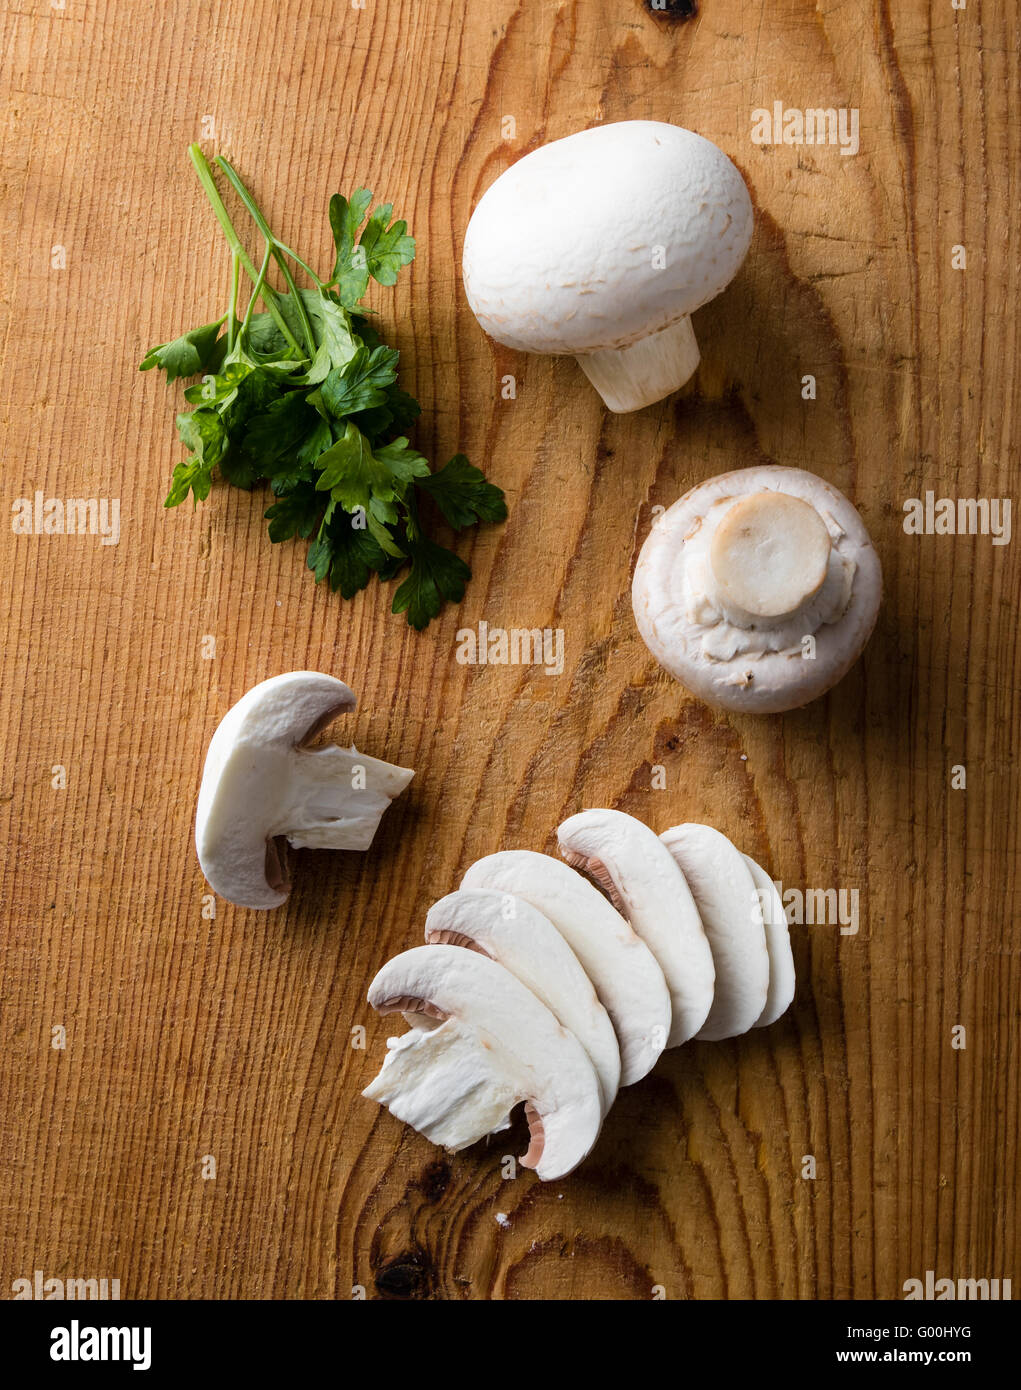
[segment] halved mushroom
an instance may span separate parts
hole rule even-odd
[[[226,714],[210,740],[198,801],[195,836],[200,866],[211,887],[227,900],[244,907],[267,909],[282,905],[290,891],[286,846],[363,850],[370,846],[383,812],[414,776],[414,772],[336,745],[313,748],[305,746],[342,711],[353,709],[357,699],[342,681],[318,672],[298,671],[271,678],[253,687]]]
[[[761,902],[748,864],[730,840],[710,826],[688,823],[673,827],[659,836],[687,880],[711,947],[715,971],[715,992],[709,1015],[696,1036],[702,1040],[717,1040],[742,1034],[754,1026],[765,1009],[770,982],[770,966]]]
[[[633,581],[633,607],[640,633],[655,658],[686,687],[709,703],[728,710],[762,713],[780,712],[801,706],[833,687],[860,655],[875,625],[882,587],[880,562],[860,516],[849,500],[823,479],[801,470],[769,465],[738,470],[702,482],[671,506],[656,522],[642,548]]]
[[[461,888],[490,888],[526,901],[551,921],[579,960],[615,1027],[621,1058],[620,1086],[631,1085],[649,1072],[666,1046],[671,1026],[671,1002],[662,971],[652,953],[627,922],[592,884],[565,864],[549,856],[531,851],[502,851],[475,862],[463,877]]]
[[[770,965],[770,980],[766,1004],[754,1026],[763,1028],[774,1022],[786,1011],[794,997],[796,974],[786,913],[779,891],[767,872],[749,856],[744,855],[761,903]]]
[[[630,815],[610,809],[589,809],[569,818],[558,829],[559,848],[567,863],[593,876],[655,955],[664,975],[672,1000],[672,1024],[667,1047],[678,1046],[700,1032],[713,1004],[715,974],[711,949],[690,889],[669,851],[652,830]]]
[[[509,1125],[511,1110],[524,1100],[532,1141],[520,1162],[546,1181],[567,1175],[591,1150],[599,1133],[604,1110],[596,1071],[580,1042],[527,987],[498,962],[454,944],[414,947],[389,961],[374,978],[368,992],[369,1003],[381,1013],[399,1012],[431,1016],[432,1027],[416,1026],[400,1038],[390,1039],[383,1068],[362,1094],[386,1106],[395,1117],[411,1125],[432,1142],[456,1152]]]
[[[456,944],[482,953],[499,962],[535,994],[584,1047],[599,1077],[604,1113],[609,1110],[616,1095],[620,1079],[620,1052],[612,1023],[575,953],[551,921],[522,898],[487,888],[464,888],[446,895],[430,908],[425,922],[425,938],[429,944]]]

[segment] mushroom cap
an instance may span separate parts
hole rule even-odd
[[[625,813],[610,809],[587,809],[562,822],[557,832],[560,851],[569,864],[591,874],[612,896],[636,933],[648,944],[662,970],[672,1001],[672,1022],[667,1047],[676,1047],[698,1034],[708,1016],[713,1003],[715,971],[711,949],[693,896],[682,872],[660,838],[642,822]]]
[[[415,947],[391,959],[376,975],[368,991],[369,1004],[380,1012],[430,1012],[435,1019],[392,1042],[380,1073],[362,1094],[385,1105],[396,1118],[412,1125],[432,1141],[455,1151],[507,1126],[513,1105],[525,1100],[533,1140],[520,1162],[546,1181],[566,1175],[592,1150],[604,1117],[599,1083],[591,1061],[578,1040],[529,989],[504,966],[475,951],[451,944]]]
[[[700,1040],[716,1040],[740,1035],[754,1027],[766,1006],[771,972],[762,909],[756,884],[742,853],[720,832],[706,825],[687,823],[669,828],[660,837],[682,872],[694,898],[711,948],[715,971],[714,999],[708,1015],[697,1035]]]
[[[875,625],[882,593],[881,563],[863,522],[853,504],[833,485],[807,471],[772,465],[763,465],[721,474],[693,487],[657,519],[642,548],[633,578],[632,597],[637,627],[653,655],[681,684],[712,706],[741,712],[774,713],[803,706],[836,684],[860,655]],[[768,491],[782,492],[812,505],[827,524],[833,543],[834,563],[854,562],[854,573],[847,605],[835,622],[822,622],[811,633],[815,640],[815,657],[805,658],[800,650],[752,651],[718,659],[707,657],[701,644],[706,628],[693,618],[686,571],[693,549],[704,545],[703,520],[714,505]]]
[[[539,147],[508,168],[484,194],[469,221],[463,248],[463,275],[468,302],[484,330],[499,342],[522,351],[574,355],[627,346],[680,320],[716,296],[737,273],[749,246],[754,221],[750,196],[738,169],[716,145],[693,132],[667,123],[639,120],[597,126]]]
[[[592,883],[560,860],[533,851],[517,850],[497,852],[473,863],[462,879],[462,889],[484,887],[513,895],[531,904],[551,921],[577,956],[613,1023],[619,1046],[621,1062],[620,1086],[630,1086],[648,1073],[664,1050],[671,1027],[671,1001],[661,967],[646,944]]]
[[[462,888],[437,901],[426,914],[425,939],[430,944],[455,944],[479,951],[504,966],[548,1007],[562,1025],[577,1037],[593,1064],[600,1082],[604,1113],[612,1106],[620,1082],[620,1053],[612,1023],[574,951],[550,920],[522,898],[488,888]]]

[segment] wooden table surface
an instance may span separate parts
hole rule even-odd
[[[120,499],[120,541],[3,532],[0,808],[0,1298],[19,1276],[120,1278],[122,1297],[507,1298],[898,1298],[913,1277],[1018,1277],[1020,996],[1018,548],[981,536],[905,535],[906,498],[1008,498],[1018,467],[1018,15],[1010,3],[697,0],[657,15],[637,0],[364,0],[178,0],[31,0],[4,13],[2,473],[5,496]],[[594,1155],[566,1181],[500,1178],[507,1138],[449,1158],[360,1096],[394,1028],[366,1006],[366,984],[387,957],[420,940],[424,913],[476,857],[506,846],[551,850],[560,819],[590,805],[625,808],[656,827],[704,819],[733,837],[788,887],[858,890],[860,927],[794,926],[798,999],[780,1024],[733,1042],[680,1048],[616,1102]],[[284,239],[328,260],[327,196],[365,184],[409,219],[420,253],[396,290],[369,293],[423,409],[416,443],[437,462],[461,448],[506,489],[511,517],[458,543],[475,571],[465,602],[418,635],[388,611],[391,591],[375,584],[350,603],[315,588],[299,548],[266,542],[260,497],[218,487],[204,506],[163,511],[181,389],[135,367],[147,347],[222,312],[229,259],[185,154],[192,139],[236,162]],[[608,415],[572,361],[520,356],[487,340],[467,308],[457,267],[469,211],[498,173],[535,145],[593,124],[652,117],[698,129],[736,160],[755,200],[756,230],[748,260],[729,290],[694,318],[704,362],[681,395],[629,417]],[[867,655],[829,697],[786,717],[714,714],[661,672],[635,633],[628,579],[655,508],[711,474],[764,461],[812,469],[844,490],[863,512],[885,566],[885,603]],[[209,921],[191,835],[205,745],[224,711],[261,678],[298,667],[339,674],[361,697],[337,736],[418,772],[366,856],[301,852],[288,906],[263,914],[219,904]],[[457,664],[455,633],[477,624],[564,629],[565,671]],[[754,143],[751,112],[774,105],[859,109],[860,150]]]

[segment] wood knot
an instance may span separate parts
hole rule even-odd
[[[654,18],[662,18],[680,22],[697,16],[698,10],[696,0],[643,0],[644,7]]]
[[[388,1298],[401,1299],[424,1299],[431,1295],[434,1283],[434,1272],[428,1257],[420,1250],[413,1250],[401,1254],[389,1260],[375,1272],[375,1284],[379,1293]]]
[[[425,1200],[430,1203],[437,1203],[446,1191],[451,1179],[451,1171],[447,1162],[442,1159],[437,1159],[429,1164],[424,1170],[418,1185]]]

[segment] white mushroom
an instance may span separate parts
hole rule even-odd
[[[700,1040],[716,1040],[741,1035],[755,1025],[766,1006],[770,977],[770,966],[762,908],[752,875],[744,858],[728,838],[709,826],[687,823],[673,827],[659,836],[682,872],[694,898],[711,947],[715,971],[715,994],[709,1014],[697,1035]]]
[[[453,944],[481,952],[502,965],[534,993],[585,1048],[599,1079],[604,1113],[611,1108],[620,1080],[620,1053],[613,1026],[578,958],[555,926],[543,914],[520,897],[486,888],[463,888],[445,896],[432,906],[426,917],[425,938],[429,944]]]
[[[582,965],[615,1027],[621,1062],[620,1086],[630,1086],[650,1071],[666,1045],[671,1025],[671,1002],[662,971],[652,953],[627,922],[592,884],[565,864],[549,856],[530,851],[502,851],[475,862],[463,877],[461,888],[489,888],[528,902],[552,922]]]
[[[772,713],[802,706],[831,688],[858,658],[875,625],[882,589],[880,562],[857,510],[837,489],[809,472],[775,466],[759,466],[717,476],[693,488],[657,520],[643,546],[633,580],[633,606],[640,633],[654,656],[681,683],[710,704],[737,712]]]
[[[762,908],[770,966],[770,981],[766,1005],[756,1022],[755,1027],[765,1027],[776,1021],[788,1008],[794,997],[796,976],[788,924],[784,905],[776,886],[764,869],[746,854],[744,858],[752,876]]]
[[[715,970],[710,946],[689,887],[668,849],[646,825],[625,813],[607,809],[589,809],[569,818],[558,829],[559,848],[567,863],[590,874],[603,887],[653,953],[663,972],[672,1000],[672,1024],[667,1046],[676,1047],[699,1033],[713,1004]]]
[[[211,887],[227,900],[244,907],[267,909],[281,905],[290,893],[286,846],[362,850],[369,848],[383,812],[412,779],[414,772],[332,744],[318,749],[305,746],[342,711],[354,709],[356,697],[343,682],[318,672],[298,671],[271,678],[250,689],[226,714],[209,743],[198,801],[195,837],[200,866]]]
[[[591,1061],[576,1037],[559,1023],[550,1010],[505,967],[479,953],[454,945],[431,945],[410,949],[388,962],[374,978],[368,993],[369,1003],[379,1011],[430,1016],[431,1024],[389,1041],[384,1067],[362,1094],[385,1105],[395,1117],[411,1125],[432,1142],[456,1152],[509,1125],[511,1110],[524,1100],[532,1141],[520,1162],[546,1181],[567,1175],[590,1151],[598,1136],[603,1114],[599,1083]]]
[[[602,125],[538,147],[507,169],[483,195],[468,224],[463,251],[463,276],[468,301],[483,329],[501,343],[527,352],[574,355],[610,410],[623,413],[651,404],[678,389],[694,373],[700,357],[689,315],[720,293],[740,268],[752,236],[753,213],[748,191],[737,168],[714,144],[689,130],[660,122],[641,120]]]

